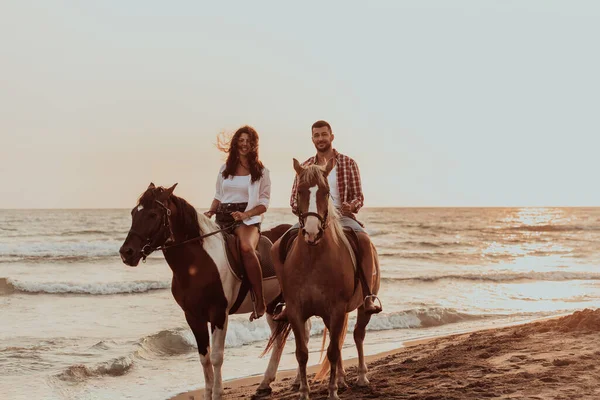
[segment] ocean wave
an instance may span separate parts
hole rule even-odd
[[[141,339],[138,343],[139,347],[145,352],[153,355],[166,356],[183,354],[197,349],[197,345],[193,334],[189,328],[178,328],[159,332]],[[230,348],[235,348],[254,343],[267,340],[270,336],[270,329],[266,323],[255,323],[245,320],[230,319],[225,342],[225,347]]]
[[[100,256],[78,255],[52,256],[49,255],[33,256],[13,255],[4,255],[0,256],[0,263],[26,263],[30,264],[45,263],[65,263],[67,264],[87,262],[95,262],[105,260],[115,260],[119,257],[115,254]]]
[[[367,229],[367,231],[370,237],[373,237],[385,235],[389,233],[390,233],[390,231],[382,229]]]
[[[107,350],[116,345],[116,342],[113,340],[103,340],[90,347],[92,348],[90,349],[99,350]]]
[[[3,295],[9,295],[15,292],[16,290],[14,286],[11,281],[10,282],[8,278],[0,278],[0,296]]]
[[[4,244],[0,244],[0,253],[5,257],[20,257],[24,258],[31,257],[53,257],[57,258],[74,257],[82,257],[87,258],[113,256],[118,257],[119,248],[122,244],[122,241],[113,240],[95,241],[86,240],[79,242],[72,241],[62,242],[42,241]]]
[[[67,368],[61,373],[56,376],[63,381],[80,382],[92,377],[105,376],[122,376],[132,369],[135,363],[133,357],[129,356],[123,356],[95,366],[91,367],[81,364],[73,365]]]
[[[486,314],[470,314],[458,311],[451,308],[429,307],[424,307],[389,313],[379,314],[373,315],[367,327],[367,331],[376,331],[402,329],[418,329],[434,327],[461,322],[499,317],[498,315]],[[311,336],[322,334],[324,325],[321,319],[314,319],[312,323]],[[352,332],[356,324],[356,320],[355,313],[351,313],[348,323],[348,332]]]
[[[562,232],[592,230],[599,230],[599,227],[590,227],[578,225],[558,225],[546,224],[544,225],[524,225],[514,226],[506,228],[501,228],[501,230],[514,231],[544,232]]]
[[[51,231],[45,232],[27,231],[23,232],[16,229],[4,230],[9,233],[1,235],[2,237],[11,238],[36,238],[38,242],[49,241],[64,240],[65,237],[80,238],[80,240],[89,240],[91,236],[101,236],[107,238],[112,238],[123,241],[126,237],[126,233],[122,231],[110,230],[85,229],[81,230],[69,230],[61,232]]]
[[[50,348],[55,345],[56,345],[56,341],[52,340],[43,340],[36,344],[27,346],[12,346],[0,348],[0,353],[20,353],[33,352]]]
[[[71,365],[55,377],[61,380],[73,382],[81,382],[90,378],[106,376],[120,376],[125,374],[141,362],[150,362],[155,359],[181,355],[197,351],[197,343],[191,330],[187,327],[160,331],[142,338],[135,343],[136,349],[128,354],[103,363],[90,366],[81,364]],[[270,335],[270,329],[266,323],[251,323],[247,321],[237,321],[233,320],[229,322],[225,345],[228,348],[240,347],[244,345],[267,340]],[[90,347],[101,351],[111,349],[117,345],[113,340],[103,340]]]
[[[374,331],[398,329],[404,329],[425,328],[471,320],[496,317],[493,315],[476,315],[460,312],[450,308],[425,307],[386,314],[374,315],[366,330]],[[144,353],[161,356],[170,356],[183,354],[197,350],[197,345],[193,334],[188,327],[161,331],[155,334],[145,337],[138,341],[138,345]],[[235,348],[267,340],[270,335],[270,329],[266,323],[252,323],[248,321],[230,319],[225,344],[225,348]],[[322,334],[324,326],[322,319],[312,318],[311,336]],[[351,312],[348,326],[349,332],[354,328],[356,321],[355,315]]]
[[[477,315],[460,312],[450,308],[425,307],[386,314],[378,314],[373,316],[366,330],[373,331],[400,329],[410,329],[434,327],[459,322],[496,317],[496,315]],[[159,355],[176,355],[195,350],[197,346],[192,332],[187,328],[163,331],[140,340],[140,345],[145,349]],[[230,321],[227,332],[225,348],[234,348],[266,340],[270,337],[270,329],[266,323],[258,324],[247,321]],[[321,319],[312,318],[311,336],[322,334],[324,325]],[[348,332],[355,328],[356,318],[351,312],[348,325]]]
[[[0,278],[0,295],[5,295],[17,292],[33,294],[73,294],[106,295],[139,293],[170,288],[171,283],[167,281],[142,281],[120,282],[94,283],[60,282],[24,282],[7,278]]]
[[[77,236],[98,235],[102,235],[111,236],[118,235],[122,236],[123,241],[127,235],[120,231],[111,231],[88,229],[83,230],[79,230],[67,231],[60,233],[60,236]]]
[[[560,299],[560,302],[561,301],[569,303],[577,303],[582,302],[597,301],[599,297],[595,296],[586,294],[581,294],[583,295],[578,295],[574,296],[564,299]]]
[[[439,247],[452,246],[456,245],[456,243],[447,243],[449,242],[443,243],[438,243],[423,241],[419,242],[404,242],[401,244],[406,245],[422,247],[439,248]]]
[[[499,317],[496,315],[478,315],[465,313],[449,308],[441,308],[423,308],[391,313],[386,315],[377,314],[373,316],[366,330],[374,331],[396,329],[407,329],[436,327],[460,322]],[[353,330],[355,322],[351,321],[348,326]]]
[[[441,241],[437,242],[425,241],[405,241],[401,242],[398,242],[398,245],[412,247],[438,248],[447,247],[445,248],[452,247],[469,247],[474,245],[476,243],[471,243],[456,241]]]
[[[141,339],[137,344],[145,351],[156,355],[165,356],[170,356],[174,355],[185,354],[194,350],[197,348],[194,336],[189,329],[176,329],[172,330],[165,330]]]
[[[500,282],[531,281],[558,281],[581,280],[600,280],[600,273],[577,272],[559,271],[540,272],[530,271],[531,272],[515,273],[508,272],[504,273],[474,274],[453,274],[433,276],[424,276],[401,278],[402,277],[387,278],[385,277],[381,280],[386,283],[396,283],[404,281],[436,282],[442,280],[456,280],[477,281]]]
[[[65,381],[80,382],[90,378],[106,376],[120,376],[126,374],[137,364],[141,362],[148,362],[158,357],[162,358],[181,355],[197,351],[197,345],[193,334],[189,328],[178,328],[162,331],[142,338],[136,342],[137,349],[127,355],[115,358],[103,363],[90,366],[79,364],[71,365],[55,377]],[[449,308],[430,308],[425,307],[386,314],[374,315],[366,329],[370,331],[377,331],[399,329],[413,329],[426,328],[467,321],[498,317],[497,315],[477,315],[465,313]],[[266,322],[258,323],[233,319],[229,322],[225,345],[226,348],[234,348],[258,342],[264,342],[270,337],[270,330]],[[311,336],[322,335],[324,327],[322,320],[317,318],[312,318]],[[105,350],[113,347],[115,343],[111,341],[99,341],[92,349]],[[351,313],[348,325],[348,333],[352,332],[356,323],[355,313]],[[294,340],[292,334],[288,341]]]
[[[449,251],[421,252],[412,252],[408,251],[404,252],[398,251],[400,252],[382,252],[386,256],[395,256],[402,259],[425,261],[441,261],[444,263],[457,263],[470,264],[483,262],[481,256],[478,254],[456,251],[457,252]],[[488,254],[486,258],[502,260],[509,260],[515,258],[515,256],[511,254]],[[378,255],[382,255],[379,252]]]

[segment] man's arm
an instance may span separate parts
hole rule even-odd
[[[357,213],[361,209],[364,204],[364,196],[362,190],[361,179],[359,170],[358,166],[354,160],[351,160],[349,164],[349,182],[350,196],[348,202],[353,213]]]

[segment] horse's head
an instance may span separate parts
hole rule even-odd
[[[331,158],[324,167],[313,165],[302,167],[298,161],[294,158],[294,169],[296,170],[298,182],[297,189],[297,208],[302,235],[307,244],[316,245],[322,237],[328,225],[329,207],[329,197],[330,191],[327,177],[335,165],[335,159]]]
[[[164,245],[174,238],[170,225],[171,205],[169,200],[177,184],[167,189],[162,187],[156,187],[152,182],[147,189],[142,195],[137,205],[131,210],[132,220],[132,224],[129,232],[119,252],[124,263],[130,266],[137,266],[141,258],[145,259],[148,255],[158,248]]]

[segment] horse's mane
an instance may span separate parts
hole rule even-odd
[[[187,201],[174,195],[171,195],[170,199],[175,205],[177,209],[176,220],[172,221],[182,228],[185,233],[185,240],[200,236],[202,233],[199,222],[198,214],[194,207],[190,205]]]
[[[209,233],[216,231],[220,229],[218,225],[213,221],[207,217],[203,214],[198,214],[198,220],[200,227],[201,232]],[[204,244],[210,246],[225,245],[224,239],[222,234],[216,234],[205,238],[204,240]]]
[[[312,164],[307,166],[303,167],[304,169],[299,177],[299,183],[310,186],[314,186],[315,184],[324,185],[328,186],[328,182],[324,175],[325,169],[324,167],[316,164]]]

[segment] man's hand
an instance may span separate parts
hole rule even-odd
[[[341,211],[342,215],[347,216],[351,216],[353,215],[353,211],[351,206],[349,203],[345,202],[342,204]]]
[[[236,221],[241,221],[245,219],[249,218],[247,214],[245,212],[241,212],[237,211],[236,212],[232,212],[231,215]]]

